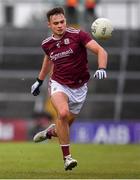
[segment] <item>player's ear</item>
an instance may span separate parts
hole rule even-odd
[[[64,16],[65,23],[67,23],[67,20]]]

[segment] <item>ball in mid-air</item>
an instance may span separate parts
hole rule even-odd
[[[113,28],[112,24],[110,20],[106,18],[99,18],[97,19],[93,22],[91,26],[91,30],[92,34],[95,38],[104,40],[109,39],[112,35]]]

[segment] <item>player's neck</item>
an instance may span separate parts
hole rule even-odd
[[[61,39],[64,35],[65,34],[60,35],[54,34],[52,34],[52,38],[55,40],[57,40]]]

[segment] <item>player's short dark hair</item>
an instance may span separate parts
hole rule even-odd
[[[46,14],[48,21],[50,21],[50,16],[55,15],[61,14],[65,15],[64,9],[61,7],[58,7],[54,8],[48,11]]]

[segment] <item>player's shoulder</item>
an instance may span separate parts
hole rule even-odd
[[[53,39],[51,35],[50,37],[48,37],[42,41],[42,45],[43,45],[49,42]]]
[[[81,29],[77,29],[72,27],[68,27],[67,29],[66,27],[66,32],[67,32],[73,35],[74,33],[75,35],[79,34],[80,36],[83,35],[87,34],[89,32],[84,31],[86,30]]]
[[[80,30],[81,29],[77,29],[72,27],[67,27],[66,30],[66,32],[73,34],[79,34]]]

